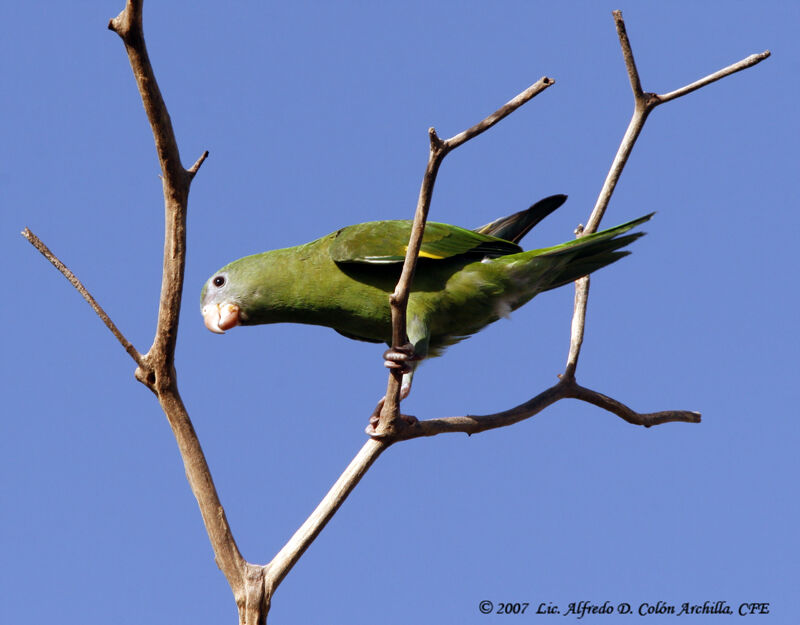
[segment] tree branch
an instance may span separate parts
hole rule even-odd
[[[432,436],[444,433],[464,433],[471,435],[497,428],[509,426],[534,416],[549,406],[563,399],[574,398],[593,404],[619,416],[631,424],[649,427],[669,422],[699,423],[701,419],[700,413],[674,410],[649,413],[638,413],[619,401],[597,392],[580,386],[572,379],[563,377],[559,382],[531,399],[517,406],[501,412],[485,415],[471,415],[430,419],[410,424],[400,432],[394,440],[409,440],[415,438]]]
[[[650,112],[659,105],[687,94],[729,75],[755,65],[770,56],[770,51],[752,55],[691,84],[664,95],[643,92],[621,11],[614,11],[613,15],[621,45],[624,60],[634,95],[634,112],[587,224],[582,233],[584,235],[596,232],[627,160]]]
[[[238,603],[245,600],[249,569],[234,540],[199,441],[178,391],[174,360],[184,275],[186,248],[186,223],[189,189],[193,178],[209,154],[205,151],[189,170],[184,169],[169,115],[147,53],[142,24],[142,0],[128,0],[124,10],[109,22],[109,28],[118,34],[123,41],[152,131],[162,172],[162,181],[165,204],[165,238],[162,283],[156,332],[152,345],[136,373],[136,377],[155,392],[176,438],[191,489],[197,500],[205,526],[215,554],[215,560],[230,584]]]
[[[496,111],[468,129],[444,141],[439,138],[434,128],[429,129],[430,148],[428,161],[421,185],[410,238],[400,278],[390,299],[392,319],[392,335],[393,347],[397,348],[408,343],[406,328],[406,314],[411,283],[412,283],[437,174],[444,157],[451,151],[487,130],[556,82],[551,78],[543,77],[504,105]],[[390,373],[384,403],[378,423],[372,434],[379,437],[389,436],[400,427],[399,396],[402,377],[402,371],[394,369]]]
[[[165,216],[166,222],[163,273],[156,334],[148,355],[154,361],[165,360],[165,365],[161,368],[171,369],[176,344],[185,262],[186,209],[191,180],[209,153],[205,152],[189,171],[184,169],[168,111],[156,80],[146,47],[142,23],[142,0],[127,0],[125,9],[109,22],[108,28],[118,34],[123,41],[144,107],[151,126],[162,173],[162,181],[165,203]]]
[[[666,94],[655,96],[659,99],[659,104],[664,103],[692,92],[732,74],[744,70],[757,64],[771,56],[771,52],[767,50],[761,53],[753,54],[742,60],[726,67],[697,81]]]
[[[629,423],[646,427],[672,422],[701,423],[701,413],[692,411],[671,410],[648,413],[639,413],[618,401],[601,393],[586,388],[567,380],[567,397],[581,400],[595,405],[617,415]]]
[[[156,394],[174,432],[192,490],[198,502],[215,554],[215,558],[237,596],[243,592],[243,578],[246,563],[240,554],[231,533],[200,444],[178,391],[176,373],[173,367],[185,263],[185,231],[189,189],[193,178],[208,155],[204,153],[189,170],[183,168],[170,119],[147,54],[142,25],[142,0],[128,0],[125,9],[108,24],[123,40],[152,130],[161,167],[166,219],[162,285],[156,333],[150,350],[142,356],[129,342],[74,274],[27,228],[22,233],[73,285],[92,307],[137,364],[136,378]]]
[[[752,55],[742,60],[691,84],[664,95],[643,92],[639,75],[621,11],[614,11],[613,14],[625,64],[634,96],[634,112],[619,147],[585,228],[580,229],[577,236],[583,236],[596,232],[607,208],[617,183],[628,160],[638,137],[642,130],[649,114],[658,105],[689,93],[729,75],[755,65],[770,56],[770,51]],[[564,375],[568,377],[574,377],[583,338],[589,287],[589,276],[576,280],[575,287],[576,291],[569,353]]]
[[[376,439],[368,439],[364,445],[313,512],[286,544],[266,567],[267,583],[271,593],[280,583],[333,516],[367,471],[383,451],[389,447],[390,442]]]
[[[120,331],[107,314],[81,282],[35,234],[26,227],[22,232],[23,236],[63,275],[89,304],[98,316],[122,345],[125,350],[138,365],[142,364],[142,356]]]

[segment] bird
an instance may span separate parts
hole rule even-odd
[[[529,208],[472,230],[433,221],[426,224],[407,306],[407,345],[393,347],[390,301],[402,268],[413,222],[406,220],[374,221],[345,227],[306,244],[246,256],[222,267],[207,280],[201,291],[201,311],[206,328],[219,335],[235,327],[286,322],[327,326],[349,339],[389,345],[384,357],[386,366],[403,370],[400,399],[409,395],[415,370],[421,360],[441,355],[446,348],[468,337],[527,303],[536,295],[574,281],[616,261],[630,253],[622,249],[645,233],[629,231],[652,218],[652,214],[551,247],[523,251],[518,242],[539,222],[566,202],[567,195],[550,195]]]

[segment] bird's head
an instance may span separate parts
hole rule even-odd
[[[282,275],[282,264],[274,262],[271,251],[241,258],[222,267],[207,280],[201,291],[201,311],[206,327],[212,332],[220,334],[238,325],[250,325],[276,322],[271,312],[275,305],[276,278]],[[294,284],[290,276],[287,282]]]
[[[222,334],[227,330],[239,325],[242,320],[241,306],[238,300],[234,282],[234,277],[227,268],[223,268],[208,279],[201,292],[201,311],[206,327],[211,331],[218,334]]]

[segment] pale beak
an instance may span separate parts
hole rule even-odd
[[[219,304],[209,304],[203,307],[202,312],[204,320],[205,326],[211,331],[218,334],[224,334],[225,331],[234,327],[239,324],[240,320],[239,309],[238,305],[226,302]]]

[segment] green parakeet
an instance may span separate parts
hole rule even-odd
[[[414,368],[420,359],[440,355],[446,347],[466,338],[531,300],[537,294],[571,282],[629,254],[620,250],[644,233],[626,233],[651,218],[652,214],[624,224],[549,248],[525,251],[516,243],[536,224],[566,201],[566,196],[558,195],[543,199],[530,208],[473,230],[436,222],[427,222],[407,308],[407,333],[411,345],[404,350],[386,352],[387,366],[402,366],[404,373],[401,397],[408,395]],[[223,267],[205,282],[201,295],[201,307],[206,327],[217,334],[237,326],[289,322],[328,326],[350,339],[391,344],[391,317],[389,300],[400,274],[410,234],[411,221],[376,221],[346,227],[306,244],[244,257]]]

